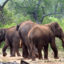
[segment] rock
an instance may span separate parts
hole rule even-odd
[[[0,64],[20,64],[15,61],[13,62],[0,62]]]
[[[21,60],[20,64],[30,64],[28,62]]]

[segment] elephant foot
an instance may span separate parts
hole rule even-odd
[[[15,57],[15,55],[11,55],[10,57]]]
[[[17,56],[21,56],[19,53]]]
[[[38,58],[40,61],[42,59],[43,61],[43,58]]]
[[[36,58],[39,58],[38,54],[37,56],[36,54]]]
[[[23,56],[24,58],[28,58],[28,56],[24,55]]]
[[[59,57],[54,57],[55,59],[59,59]]]
[[[35,58],[32,58],[32,61],[35,61]]]
[[[48,58],[44,58],[44,60],[48,60]]]
[[[32,59],[31,57],[32,61],[35,61],[36,57],[32,57]]]
[[[3,56],[6,56],[7,54],[8,53],[3,53]]]
[[[47,60],[48,60],[48,56],[44,56],[44,59]]]
[[[29,60],[27,59],[31,59],[31,57],[23,57],[23,58]]]
[[[23,58],[25,59],[29,59],[31,58],[25,57]]]
[[[28,58],[23,58],[26,60],[28,60]]]
[[[40,59],[43,59],[43,57],[41,56],[37,57]]]
[[[31,57],[29,56],[26,58],[31,59]]]

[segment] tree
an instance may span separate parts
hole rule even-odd
[[[38,23],[42,23],[45,17],[47,16],[51,16],[51,15],[56,17],[58,17],[54,15],[56,15],[60,16],[57,14],[63,14],[64,9],[63,4],[64,4],[64,0],[59,1],[61,0],[10,0],[10,2],[8,4],[8,9],[12,11],[14,11],[15,15],[20,14],[22,13],[24,16],[28,15],[32,16],[30,17],[32,18]]]
[[[3,11],[4,7],[9,0],[5,0],[5,1],[2,6],[0,4],[0,21],[4,24],[5,23],[4,20],[4,12]]]
[[[30,14],[32,18],[33,17],[37,23],[40,22],[41,24],[45,17],[47,16],[50,16],[50,15],[55,15],[55,14],[62,14],[63,8],[62,8],[62,5],[61,5],[62,3],[64,3],[64,1],[60,1],[60,0],[53,0],[52,2],[51,0],[23,0],[23,1],[21,1],[19,0],[19,1],[16,0],[12,2],[14,2],[15,5],[15,8],[18,11],[19,9],[22,11],[22,13],[24,13],[24,14]],[[20,1],[20,3],[19,2]],[[61,3],[61,4],[60,3]],[[59,7],[60,6],[60,7]]]

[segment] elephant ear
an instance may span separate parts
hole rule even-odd
[[[58,28],[59,26],[59,25],[56,21],[54,24],[55,28]]]
[[[56,22],[50,24],[52,25],[50,26],[52,31],[54,32],[52,33],[55,33],[57,28],[58,28],[59,24]]]

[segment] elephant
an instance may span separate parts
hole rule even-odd
[[[9,28],[6,32],[5,39],[6,43],[6,45],[7,43],[10,48],[10,53],[11,57],[15,56],[15,54],[16,52],[18,56],[21,56],[19,52],[19,46],[22,46],[21,41],[20,43],[21,40],[19,35],[17,31],[16,30],[16,26]],[[4,49],[3,51],[5,51],[5,46]]]
[[[62,45],[64,49],[64,34],[62,29],[57,22],[51,22],[53,23],[42,25],[35,25],[28,33],[28,39],[31,45],[31,51],[32,59],[35,59],[35,56],[32,55],[35,54],[35,51],[33,47],[34,45],[36,49],[37,48],[39,54],[38,57],[40,59],[42,59],[42,53],[41,52],[43,48],[44,50],[44,58],[47,59],[48,59],[48,45],[50,44],[51,47],[54,53],[54,58],[58,59],[59,57],[58,56],[58,52],[55,42],[55,37],[57,37],[61,39],[62,41]]]
[[[0,45],[2,41],[5,41],[5,37],[6,29],[0,29]]]
[[[25,58],[31,58],[30,53],[30,43],[28,42],[28,38],[27,37],[28,33],[32,27],[33,27],[37,24],[31,21],[32,20],[27,20],[27,21],[20,23],[22,24],[17,25],[17,28],[16,29],[19,33],[20,37],[22,40],[22,56]],[[38,55],[38,52],[36,48],[34,46],[35,54],[36,55]]]
[[[16,31],[16,27],[14,26],[10,28],[0,29],[0,44],[2,41],[5,41],[5,45],[4,46],[3,49],[2,48],[3,56],[6,56],[8,54],[6,52],[7,47],[10,46],[10,54],[11,56],[15,56],[15,52],[17,52],[17,55],[20,56],[20,53],[19,53],[19,48],[18,48],[19,46],[22,47],[22,44],[18,32]],[[11,46],[12,46],[12,49],[11,49]],[[14,51],[14,49],[17,49]],[[10,45],[12,45],[10,46]]]

